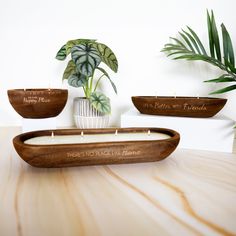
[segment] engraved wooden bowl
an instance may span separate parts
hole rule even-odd
[[[119,133],[149,132],[148,131],[168,134],[170,138],[161,140],[127,141],[101,142],[93,143],[63,144],[33,145],[24,143],[24,141],[34,137],[43,136],[49,136],[53,131],[55,135],[76,135],[81,134],[82,129],[70,129],[37,131],[30,132],[18,135],[13,140],[13,144],[17,152],[22,159],[29,164],[35,167],[67,167],[71,166],[94,165],[119,164],[160,161],[170,155],[176,148],[180,140],[180,136],[176,131],[162,128],[120,128],[118,129],[111,128],[107,129],[83,129],[84,134],[106,134],[110,133],[114,134],[117,129]]]
[[[54,117],[60,114],[66,104],[68,96],[68,91],[64,89],[15,89],[11,90],[8,90],[8,96],[10,103],[16,112],[24,118],[30,118],[34,119],[39,118],[45,118]]]
[[[139,111],[140,113],[152,115],[174,116],[189,117],[195,117],[204,118],[211,117],[215,115],[223,108],[227,101],[227,99],[220,98],[202,97],[196,98],[198,97],[182,97],[154,96],[133,96],[132,101],[134,105]]]

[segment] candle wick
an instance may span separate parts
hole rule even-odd
[[[149,129],[148,131],[148,135],[149,137],[151,133]]]
[[[119,135],[118,134],[118,130],[115,131],[115,136]]]
[[[51,89],[51,81],[49,81],[48,88],[49,92]]]

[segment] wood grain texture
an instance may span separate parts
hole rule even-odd
[[[40,169],[31,167],[19,158],[12,145],[12,138],[21,132],[17,128],[0,128],[0,135],[1,150],[0,161],[0,235],[7,236],[32,236],[96,235],[118,236],[122,235],[152,236],[179,235],[183,236],[200,235],[236,235],[236,154],[230,154],[178,149],[168,158],[160,162],[136,164],[64,168],[56,169]]]
[[[129,163],[150,162],[162,160],[170,155],[176,148],[180,139],[180,135],[175,131],[167,129],[155,128],[109,128],[105,129],[65,129],[38,131],[29,132],[16,136],[13,140],[14,147],[23,160],[29,164],[36,167],[65,167],[78,166],[91,165],[118,164]],[[121,133],[131,133],[142,132],[146,135],[148,131],[170,135],[170,138],[161,140],[129,141],[105,142],[101,140],[97,143],[89,143],[46,145],[34,145],[24,144],[25,141],[34,137],[45,136],[50,136],[52,132],[56,135],[80,135],[83,130],[84,135],[101,134],[114,134],[117,130],[119,134]]]
[[[214,116],[216,114],[223,108],[227,101],[227,99],[219,98],[199,97],[201,98],[193,97],[179,97],[157,96],[133,96],[132,101],[135,106],[139,111],[140,113],[154,115],[172,116],[189,117],[194,117],[205,118]]]
[[[33,118],[31,119],[40,118],[45,118],[54,117],[60,114],[66,104],[68,96],[68,90],[62,89],[25,89],[27,90],[19,89],[8,90],[8,95],[9,101],[16,112],[24,118]]]

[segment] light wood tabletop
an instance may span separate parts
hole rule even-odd
[[[236,155],[232,154],[182,149],[177,149],[173,154],[163,161],[150,163],[100,166],[80,167],[53,169],[42,169],[29,166],[17,155],[12,144],[12,138],[21,132],[19,128],[11,127],[7,128],[0,128],[0,143],[1,147],[0,158],[0,236],[76,236],[85,235],[98,236],[102,235],[109,236],[158,236],[173,235],[177,236],[206,235],[236,235]]]

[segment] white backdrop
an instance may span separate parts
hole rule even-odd
[[[121,0],[117,1],[107,0],[85,0],[42,0],[38,1],[26,0],[9,0],[0,2],[0,37],[1,49],[0,66],[1,70],[0,89],[0,126],[19,125],[22,121],[10,105],[7,98],[7,89],[20,88],[48,87],[69,88],[69,99],[66,107],[58,118],[58,125],[69,126],[73,122],[71,112],[73,97],[83,95],[81,89],[75,89],[61,83],[61,79],[66,63],[55,60],[55,55],[59,48],[69,39],[84,38],[93,38],[108,45],[117,55],[119,62],[118,74],[110,73],[111,77],[118,87],[118,95],[115,95],[109,83],[103,83],[103,88],[112,101],[112,118],[111,125],[119,125],[120,114],[133,106],[130,97],[134,95],[173,95],[174,91],[178,95],[205,96],[216,87],[212,84],[205,84],[201,81],[215,77],[221,73],[214,67],[198,62],[173,61],[169,59],[160,51],[165,43],[169,42],[169,36],[175,36],[179,30],[187,25],[191,26],[206,43],[207,36],[206,15],[206,9],[214,9],[217,25],[224,22],[230,33],[236,50],[235,8],[236,4],[235,0],[200,0],[196,1],[184,0],[147,0],[143,1],[133,0]],[[236,108],[234,103],[236,95],[236,90],[221,96],[229,99],[222,112],[236,120]]]

